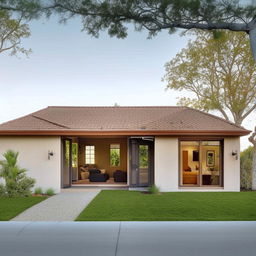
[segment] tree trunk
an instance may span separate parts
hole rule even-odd
[[[256,59],[256,26],[253,27],[255,28],[252,28],[249,32],[250,41],[251,45],[252,53],[255,61]]]
[[[256,190],[256,125],[253,132],[251,135],[248,140],[253,144],[253,156],[252,173],[252,190]]]
[[[252,171],[252,190],[256,190],[256,145],[254,145],[253,152],[253,156]]]

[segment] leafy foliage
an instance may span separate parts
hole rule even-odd
[[[160,189],[155,185],[153,185],[149,187],[148,192],[151,194],[159,194],[160,193]]]
[[[34,194],[39,195],[43,194],[42,188],[41,187],[37,187],[36,189],[35,187]]]
[[[77,167],[77,163],[78,151],[78,144],[76,143],[72,143],[72,167]]]
[[[166,64],[166,73],[163,80],[167,82],[167,88],[181,91],[185,90],[193,94],[194,98],[181,97],[179,101],[178,105],[184,105],[189,106],[206,111],[218,111],[225,119],[229,120],[231,115],[233,121],[237,124],[241,124],[244,119],[256,108],[256,66],[251,55],[249,48],[250,43],[246,34],[242,32],[236,32],[222,31],[222,36],[217,39],[212,38],[211,33],[204,31],[197,31],[195,40],[189,42],[186,48],[176,55],[176,57]]]
[[[195,27],[203,29],[214,29],[219,28],[235,30],[236,28],[231,24],[236,23],[248,24],[254,17],[256,12],[256,8],[249,6],[244,6],[240,5],[238,0],[228,0],[224,1],[214,0],[104,0],[100,1],[88,0],[54,0],[52,5],[56,11],[62,14],[63,20],[75,15],[82,17],[83,29],[93,36],[98,36],[100,30],[107,30],[110,36],[116,36],[120,38],[126,37],[128,28],[127,24],[132,23],[135,25],[135,29],[139,31],[146,28],[149,32],[149,36],[155,35],[164,28],[172,33],[178,28],[182,28],[189,29]]]
[[[107,30],[110,36],[115,36],[119,38],[125,38],[128,34],[128,28],[129,24],[134,24],[135,30],[140,31],[144,29],[148,30],[150,37],[154,36],[162,30],[166,30],[170,33],[174,33],[178,28],[187,29],[195,28],[205,30],[225,29],[235,31],[243,31],[249,33],[251,39],[253,52],[256,60],[256,47],[253,42],[256,40],[256,7],[252,5],[241,5],[239,0],[227,0],[223,1],[217,0],[97,0],[50,0],[46,1],[42,0],[0,0],[0,10],[6,10],[20,14],[22,13],[28,19],[40,17],[43,14],[50,15],[54,13],[60,14],[60,21],[65,22],[76,15],[82,18],[82,30],[86,31],[93,36],[98,37],[100,31]],[[214,36],[218,36],[219,32],[214,32]]]
[[[110,151],[110,165],[114,167],[114,166],[118,167],[116,166],[120,166],[120,149],[111,148]]]
[[[139,148],[139,167],[142,168],[148,168],[148,163],[149,161],[148,156],[149,158],[148,151],[148,146],[146,145],[140,145]]]
[[[53,196],[55,194],[54,189],[50,188],[48,188],[45,192],[45,194],[49,196]]]
[[[241,151],[240,160],[240,167],[241,169],[240,174],[241,188],[244,189],[252,189],[252,170],[253,152],[253,147],[251,146],[247,148],[247,149],[242,152]]]
[[[17,19],[11,18],[11,17],[10,13],[6,11],[0,10],[0,53],[7,51],[10,51],[10,55],[17,55],[17,53],[21,53],[26,55],[27,57],[30,52],[31,54],[31,49],[27,50],[25,48],[21,47],[20,48],[21,39],[30,37],[30,31],[28,25],[22,23],[23,19],[23,16],[21,16]]]
[[[34,185],[35,184],[35,180],[26,176],[26,174],[27,170],[19,167],[17,164],[18,152],[15,152],[11,150],[9,150],[3,155],[5,159],[6,160],[0,161],[0,177],[1,177],[5,180],[4,192],[3,194],[9,197],[27,196],[31,195],[31,189]]]

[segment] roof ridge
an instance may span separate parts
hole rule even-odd
[[[49,106],[46,108],[186,108],[183,106]]]
[[[235,124],[235,123],[229,120],[227,120],[221,117],[214,115],[210,113],[205,112],[201,110],[193,108],[187,106],[183,106],[186,108],[190,110],[196,111],[203,114],[207,116],[213,117],[214,118],[225,122],[238,128],[246,130],[248,130],[243,127],[243,126]]]
[[[56,123],[57,122],[53,122],[43,118],[39,117],[35,115],[30,114],[32,115],[29,116],[33,116],[33,117],[46,122],[53,124],[60,127],[70,129],[70,127]]]

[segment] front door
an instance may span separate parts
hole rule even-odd
[[[62,187],[65,188],[70,187],[72,183],[72,144],[72,140],[70,139],[63,139],[62,142]]]
[[[154,164],[154,141],[149,139],[130,139],[130,186],[139,187],[145,187],[149,186],[153,184]]]

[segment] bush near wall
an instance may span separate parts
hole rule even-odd
[[[4,184],[0,184],[0,197],[23,197],[30,196],[31,194],[31,190],[35,183],[35,179],[26,176],[27,169],[21,168],[17,165],[17,161],[19,153],[12,150],[8,150],[7,152],[3,154],[3,155],[5,159],[4,160],[0,160],[0,178],[3,178],[4,182]]]
[[[253,151],[253,147],[251,146],[241,152],[240,157],[240,179],[241,184],[240,182],[241,189],[250,190],[252,189],[252,169]]]

